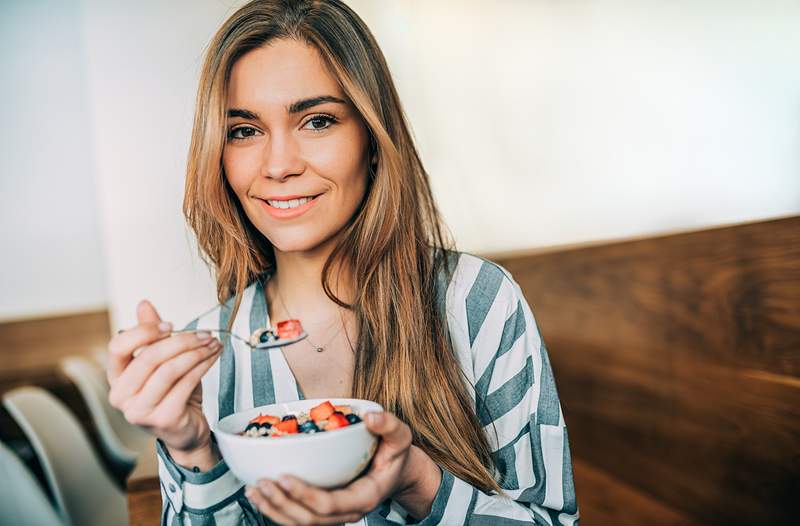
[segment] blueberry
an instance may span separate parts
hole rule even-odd
[[[319,429],[313,421],[309,421],[302,424],[298,426],[298,431],[302,433],[315,433],[320,431]]]
[[[360,417],[359,417],[355,414],[352,413],[345,416],[349,424],[355,424],[361,421]]]
[[[290,414],[282,417],[282,421],[292,420],[292,419],[296,420],[297,419],[296,415],[292,415]]]
[[[259,337],[259,341],[262,343],[266,343],[274,339],[275,339],[275,335],[272,330],[267,330],[263,332],[262,332]]]
[[[259,424],[254,422],[248,424],[245,430],[245,432],[249,431],[252,429],[257,429],[259,426]]]

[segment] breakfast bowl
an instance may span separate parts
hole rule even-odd
[[[292,475],[312,485],[324,488],[339,487],[351,481],[367,466],[377,447],[377,437],[368,431],[365,423],[358,418],[345,419],[351,422],[342,427],[309,434],[303,432],[288,434],[279,433],[275,436],[245,436],[245,430],[252,426],[254,420],[277,417],[283,420],[298,416],[302,419],[313,409],[330,402],[333,406],[349,408],[353,414],[362,417],[369,412],[381,412],[383,407],[372,401],[356,399],[331,398],[303,400],[261,406],[232,414],[220,420],[214,427],[215,436],[222,456],[229,468],[238,479],[248,485],[255,485],[261,478],[276,479],[282,475]]]

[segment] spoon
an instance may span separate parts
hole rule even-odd
[[[266,341],[261,341],[262,334],[271,333],[274,335],[270,329],[258,329],[251,335],[250,339],[246,339],[231,331],[222,329],[215,329],[197,328],[195,329],[180,329],[171,331],[173,334],[178,333],[186,333],[203,331],[206,332],[214,332],[222,334],[227,334],[245,344],[253,350],[262,349],[272,349],[290,345],[307,338],[308,334],[304,331],[294,338],[290,338],[280,339],[270,335]]]
[[[171,330],[171,334],[182,333],[191,333],[204,332],[226,334],[242,342],[253,350],[266,350],[278,348],[290,345],[300,341],[308,337],[308,333],[304,331],[296,320],[291,320],[279,323],[279,326],[285,323],[296,323],[296,328],[300,328],[299,334],[292,338],[280,338],[277,332],[270,328],[260,328],[253,332],[248,340],[239,335],[231,331],[223,329],[192,328]],[[117,332],[120,334],[125,331],[121,329]],[[134,357],[138,354],[135,352]]]

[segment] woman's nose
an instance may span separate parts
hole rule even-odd
[[[301,174],[304,168],[304,164],[299,153],[299,148],[297,143],[291,135],[287,133],[273,133],[266,142],[263,155],[261,174],[265,177],[281,180],[291,176]]]

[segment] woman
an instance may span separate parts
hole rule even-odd
[[[201,252],[215,270],[220,305],[195,320],[191,326],[209,330],[225,326],[244,336],[276,319],[300,318],[310,337],[279,352],[253,352],[228,337],[216,341],[209,332],[171,334],[172,325],[162,321],[148,301],[138,305],[138,324],[110,341],[110,400],[130,421],[148,428],[157,438],[165,524],[190,523],[371,524],[480,524],[506,519],[508,524],[577,524],[577,515],[567,435],[546,350],[519,287],[503,269],[476,257],[448,250],[428,180],[411,138],[384,57],[365,24],[339,0],[254,0],[233,14],[213,38],[203,67],[188,165],[184,213],[197,236]],[[297,479],[265,480],[247,489],[229,472],[214,443],[208,424],[236,411],[274,402],[327,397],[351,397],[375,400],[387,410],[366,416],[367,428],[381,439],[369,471],[343,488],[330,491],[312,487]]]

